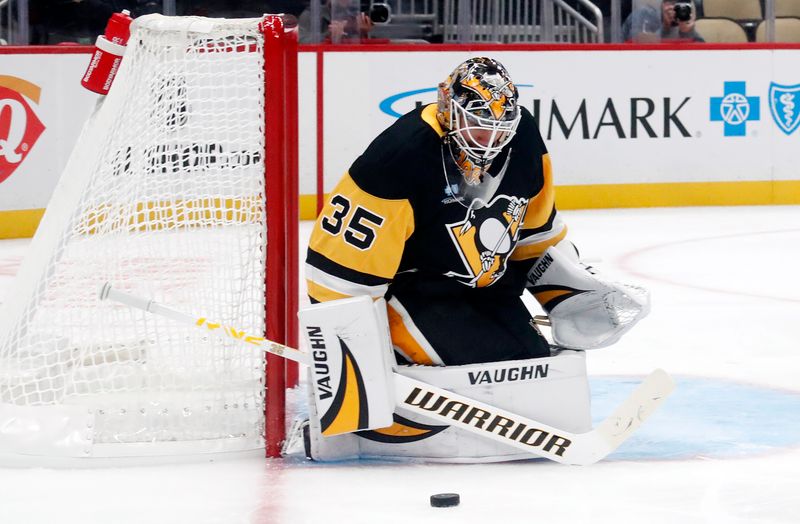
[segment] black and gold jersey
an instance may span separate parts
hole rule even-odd
[[[306,272],[309,295],[315,302],[366,294],[376,297],[409,293],[419,296],[518,296],[523,292],[525,270],[545,249],[561,240],[567,230],[556,213],[550,159],[533,117],[524,109],[516,135],[492,163],[488,174],[495,176],[504,171],[496,190],[488,201],[474,206],[459,198],[445,173],[452,161],[442,139],[444,133],[436,118],[436,107],[433,103],[408,113],[379,135],[355,162],[333,190],[314,227],[308,250]],[[516,277],[509,268],[519,267]]]

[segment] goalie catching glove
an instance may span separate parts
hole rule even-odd
[[[579,262],[573,246],[569,245],[570,254],[555,246],[548,248],[528,273],[527,288],[547,312],[550,320],[553,342],[560,347],[585,350],[605,347],[613,344],[635,324],[650,312],[649,293],[641,287],[605,281],[594,270]]]

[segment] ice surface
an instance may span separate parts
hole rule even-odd
[[[572,238],[586,259],[612,277],[650,288],[653,302],[652,314],[614,346],[588,354],[596,419],[608,412],[653,368],[663,367],[677,378],[677,391],[649,421],[608,460],[589,467],[571,467],[540,461],[490,465],[433,465],[354,462],[321,465],[298,460],[243,460],[161,466],[86,470],[0,469],[0,522],[5,523],[361,523],[488,523],[505,521],[547,523],[795,523],[800,519],[800,410],[800,278],[796,275],[800,256],[800,206],[575,211],[564,213]],[[24,251],[25,241],[0,241],[0,300],[14,300],[3,293]],[[443,492],[461,493],[461,505],[454,508],[431,508],[428,496]],[[303,223],[301,248],[311,225]]]

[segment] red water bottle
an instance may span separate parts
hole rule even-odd
[[[98,36],[93,55],[86,72],[81,81],[82,85],[91,91],[104,95],[108,93],[121,62],[130,33],[130,25],[132,21],[128,9],[112,15],[107,24],[104,35]]]

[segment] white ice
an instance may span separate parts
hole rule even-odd
[[[0,523],[395,523],[417,522],[466,523],[522,522],[527,523],[790,523],[800,521],[800,344],[796,341],[800,328],[800,206],[774,207],[686,208],[564,212],[572,238],[588,261],[616,279],[649,287],[653,298],[653,313],[615,346],[588,354],[597,411],[610,410],[610,399],[654,368],[662,367],[679,379],[676,392],[630,442],[607,460],[589,467],[571,467],[540,461],[490,465],[428,465],[367,462],[323,465],[296,460],[245,460],[123,468],[64,470],[38,469],[0,469]],[[25,251],[27,240],[0,241],[0,300],[14,300],[4,293]],[[430,508],[429,495],[442,492],[460,492],[462,504],[454,508]],[[301,237],[306,239],[311,224],[303,223]]]

